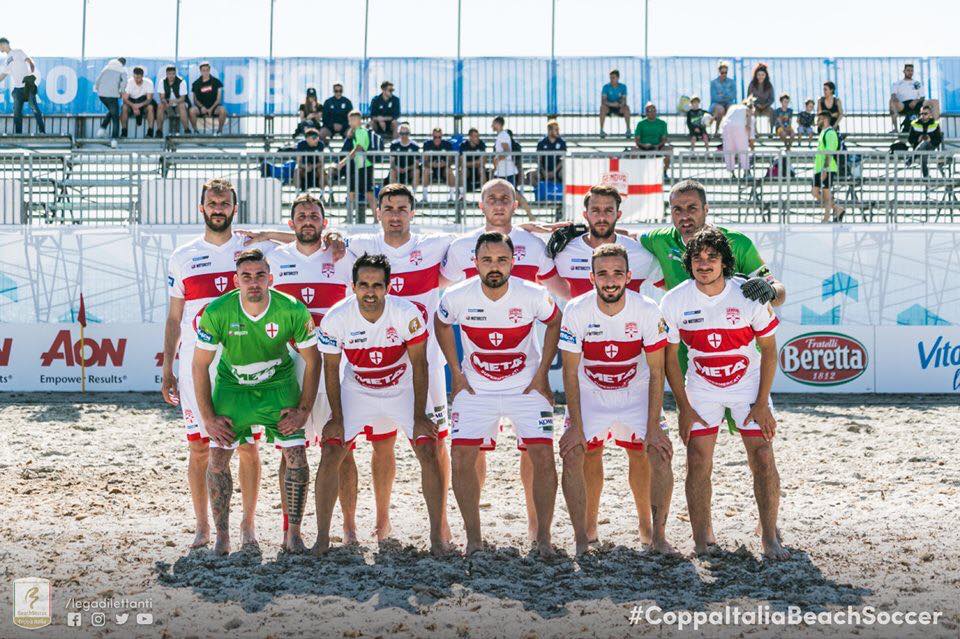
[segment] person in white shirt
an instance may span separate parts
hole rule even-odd
[[[720,126],[720,131],[723,144],[723,153],[727,169],[734,173],[737,163],[744,177],[749,171],[749,153],[754,147],[755,132],[753,96],[750,96],[740,103],[730,106],[726,113]]]
[[[513,137],[511,132],[505,128],[505,121],[502,116],[498,116],[493,119],[491,127],[496,135],[494,145],[494,169],[493,174],[494,178],[501,178],[513,185],[516,190],[517,200],[520,206],[526,213],[529,220],[534,221],[535,217],[528,202],[522,194],[520,188],[519,170],[514,160],[513,147]]]
[[[898,131],[897,115],[907,116],[908,121],[917,118],[920,108],[925,104],[931,107],[934,119],[939,116],[939,102],[935,100],[926,100],[923,83],[918,79],[914,78],[914,63],[906,63],[903,68],[904,78],[893,83],[889,105],[892,125],[894,134]]]
[[[111,146],[116,146],[116,140],[119,136],[120,130],[120,115],[121,103],[120,99],[127,82],[127,74],[125,66],[126,60],[122,57],[109,60],[100,72],[94,84],[94,91],[107,110],[107,114],[102,119],[100,123],[100,137],[107,137],[107,127],[111,126],[110,134],[111,140]]]
[[[133,68],[133,76],[128,79],[122,94],[123,107],[120,117],[121,137],[128,138],[128,121],[132,114],[135,119],[136,125],[140,126],[146,117],[148,129],[145,136],[149,138],[154,137],[154,123],[156,103],[154,99],[154,85],[151,79],[144,77],[144,69],[138,66]]]
[[[37,81],[36,70],[33,60],[21,49],[12,49],[7,38],[0,36],[0,51],[3,55],[3,62],[0,68],[0,82],[9,76],[11,80],[11,95],[13,100],[14,132],[19,136],[23,131],[23,120],[22,116],[24,103],[28,103],[36,121],[39,134],[45,134],[45,125],[42,113],[37,105]]]

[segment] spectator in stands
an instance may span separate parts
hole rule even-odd
[[[388,81],[384,81],[381,85],[381,93],[373,97],[370,104],[371,130],[387,140],[391,140],[397,137],[399,119],[401,114],[399,98],[393,95],[394,85]]]
[[[448,188],[448,201],[454,201],[458,195],[452,168],[455,163],[455,157],[451,155],[441,155],[445,153],[453,153],[454,149],[450,141],[444,139],[441,127],[435,127],[432,131],[431,138],[423,143],[422,148],[424,155],[423,164],[422,199],[425,204],[428,200],[428,186],[432,184],[446,184]]]
[[[686,114],[686,123],[690,137],[691,149],[695,151],[696,141],[703,141],[705,153],[709,151],[709,135],[707,131],[707,126],[703,125],[703,120],[706,113],[701,107],[701,101],[699,96],[695,95],[690,98],[690,107]]]
[[[535,186],[540,180],[559,183],[563,183],[563,156],[558,154],[567,150],[566,142],[560,135],[559,123],[554,119],[547,122],[547,135],[538,142],[537,147],[538,153],[544,153],[550,155],[539,155],[537,161],[538,165],[537,170],[533,173],[531,183]]]
[[[414,193],[420,182],[420,166],[419,161],[420,147],[410,137],[411,131],[409,123],[404,122],[399,125],[399,138],[390,145],[391,160],[390,175],[390,183],[398,183],[408,185]]]
[[[363,211],[361,202],[370,207],[371,213],[375,213],[375,208],[376,203],[373,192],[373,164],[368,155],[371,147],[371,134],[362,124],[362,115],[359,110],[354,110],[349,113],[348,120],[349,126],[342,151],[350,150],[347,156],[339,161],[337,169],[346,169],[348,186],[348,208],[355,206],[359,217],[358,221],[362,221]]]
[[[353,109],[352,102],[343,95],[343,86],[340,82],[333,84],[333,95],[325,100],[322,106],[322,126],[320,130],[321,136],[325,141],[336,135],[344,137],[349,128],[348,115]]]
[[[917,115],[924,104],[928,104],[931,108],[932,117],[939,118],[939,101],[926,99],[922,81],[914,77],[914,64],[906,63],[903,68],[904,78],[893,84],[889,107],[894,133],[898,132],[897,115],[904,115],[905,119],[903,129],[908,130],[909,124]]]
[[[755,131],[753,120],[753,97],[749,96],[740,103],[730,106],[726,111],[720,130],[726,167],[736,176],[736,166],[739,165],[742,176],[746,176],[750,168],[749,151],[752,150]]]
[[[223,86],[220,80],[211,75],[211,64],[205,61],[199,64],[200,77],[193,82],[192,89],[192,105],[189,110],[190,121],[194,132],[198,132],[197,120],[201,117],[217,118],[218,126],[215,135],[221,135],[227,118],[227,112],[222,103]]]
[[[737,101],[737,92],[735,80],[728,76],[729,65],[728,61],[719,61],[718,66],[718,77],[712,80],[710,84],[710,97],[711,103],[709,109],[715,125],[715,135],[719,130],[720,124],[730,106]]]
[[[669,151],[667,126],[665,121],[657,117],[657,108],[651,101],[645,105],[645,118],[639,121],[635,130],[635,143],[638,150],[645,151]],[[667,154],[664,158],[664,174],[669,166],[670,158]]]
[[[310,126],[305,129],[305,138],[297,144],[296,151],[304,153],[297,156],[297,164],[294,174],[294,181],[300,191],[305,191],[312,188],[324,189],[324,178],[323,153],[325,145],[320,136],[319,130],[314,126]]]
[[[793,114],[793,110],[790,106],[790,96],[785,93],[779,97],[780,106],[773,112],[774,128],[775,134],[784,142],[786,150],[790,150],[795,139],[796,135],[792,125]]]
[[[38,134],[45,134],[45,125],[42,113],[37,103],[37,81],[35,65],[32,59],[21,49],[12,49],[8,39],[0,36],[0,53],[4,55],[2,70],[0,70],[0,82],[9,76],[11,80],[11,94],[13,105],[14,133],[20,135],[23,131],[23,121],[22,116],[24,103],[29,104],[37,125]]]
[[[168,117],[172,120],[177,116],[185,135],[191,132],[188,113],[189,101],[183,79],[177,75],[177,68],[171,65],[166,67],[162,86],[158,88],[157,94],[160,100],[157,110],[157,135],[162,136],[164,119]]]
[[[305,132],[308,127],[317,128],[318,132],[322,121],[322,110],[317,97],[316,88],[307,88],[304,102],[299,106],[298,111],[300,122],[299,128]]]
[[[493,120],[491,125],[496,137],[494,143],[494,162],[493,177],[505,179],[516,188],[519,206],[525,211],[529,220],[534,221],[535,217],[527,200],[520,191],[518,175],[520,171],[515,160],[518,156],[515,142],[511,131],[505,128],[505,119],[501,116],[496,116]]]
[[[479,130],[474,127],[469,129],[467,139],[462,142],[459,151],[461,155],[461,169],[464,180],[465,192],[477,192],[487,180],[486,158],[477,154],[486,152],[486,144],[480,139]]]
[[[934,151],[940,149],[943,141],[943,133],[938,120],[933,117],[933,109],[926,104],[920,107],[919,117],[911,122],[908,140],[911,147],[917,151]],[[924,178],[928,177],[928,154],[921,154],[921,171]]]
[[[845,210],[834,203],[831,192],[832,185],[838,175],[838,164],[836,154],[839,148],[839,137],[832,125],[832,115],[827,111],[821,111],[818,115],[819,136],[817,153],[815,157],[812,193],[816,201],[822,205],[824,212],[822,222],[830,222],[832,212],[834,221],[842,220]]]
[[[127,79],[127,74],[125,66],[126,60],[122,56],[109,61],[99,74],[94,85],[94,90],[98,95],[101,102],[107,109],[107,114],[101,121],[100,128],[101,136],[105,136],[107,127],[111,125],[111,146],[115,147],[120,133],[120,97],[126,85]]]
[[[755,123],[761,116],[768,119],[771,125],[771,132],[775,127],[773,115],[774,89],[770,79],[768,67],[765,63],[760,62],[754,67],[752,78],[748,86],[747,92],[748,96],[754,97],[754,109]]]
[[[798,128],[797,131],[798,136],[804,136],[811,140],[816,134],[814,127],[816,122],[815,101],[809,98],[805,101],[804,110],[797,115]]]
[[[144,69],[137,65],[133,70],[133,75],[127,81],[122,96],[122,108],[120,117],[121,137],[128,138],[128,122],[131,115],[135,118],[136,126],[142,125],[144,119],[146,119],[148,129],[145,136],[149,138],[154,137],[154,120],[156,103],[154,99],[154,88],[153,81],[149,78],[144,77]]]
[[[818,99],[817,109],[817,113],[824,112],[831,114],[831,125],[835,130],[839,132],[839,124],[843,116],[842,102],[836,96],[836,87],[835,83],[831,81],[826,81],[823,86],[823,93],[822,97]]]
[[[604,128],[605,117],[612,115],[623,117],[625,121],[626,138],[630,138],[630,111],[627,99],[627,86],[619,82],[620,74],[617,69],[612,69],[609,75],[610,81],[602,87],[600,113],[600,138],[607,137]]]

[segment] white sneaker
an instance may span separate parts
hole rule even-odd
[[[118,143],[117,139],[113,138],[110,141],[110,147],[116,149],[118,145]]]

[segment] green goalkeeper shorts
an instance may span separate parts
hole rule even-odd
[[[305,434],[303,428],[289,435],[282,435],[276,427],[281,418],[282,409],[296,407],[300,399],[300,389],[296,382],[260,389],[254,386],[246,387],[217,383],[214,388],[212,398],[214,409],[217,415],[228,417],[232,421],[234,434],[236,438],[234,444],[255,442],[262,429],[268,442],[276,442],[278,446],[287,447],[305,444]]]

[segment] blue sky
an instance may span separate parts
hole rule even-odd
[[[836,0],[829,4],[830,18],[816,18],[813,2],[767,3],[739,0],[717,2],[650,0],[650,55],[877,56],[917,56],[958,55],[954,31],[960,15],[957,2],[931,0],[920,5],[924,14],[943,18],[922,21],[922,39],[916,31],[917,22],[903,19],[907,4],[888,9],[877,2]],[[362,56],[364,0],[275,0],[275,56]],[[180,56],[266,56],[268,51],[269,0],[182,0]],[[173,55],[176,0],[156,0],[132,3],[128,0],[87,0],[87,56],[131,56],[168,57]],[[550,0],[463,0],[462,52],[464,56],[550,55]],[[368,49],[371,56],[455,56],[457,0],[371,0]],[[557,55],[641,55],[643,50],[643,0],[557,0]],[[35,56],[80,56],[82,0],[31,0],[27,11],[19,0],[0,0],[3,35]]]

